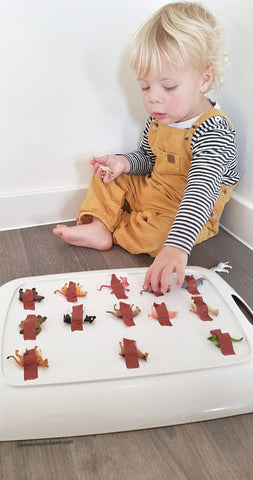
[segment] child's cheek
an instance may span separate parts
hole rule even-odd
[[[141,97],[143,105],[145,109],[149,114],[150,112],[150,103],[148,99],[148,96],[144,94],[143,93]]]
[[[180,97],[178,95],[174,94],[169,96],[171,97],[167,98],[166,105],[166,110],[169,110],[167,111],[178,109],[178,108],[180,105]]]

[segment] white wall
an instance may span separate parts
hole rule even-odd
[[[129,151],[136,147],[146,115],[140,102],[138,88],[128,65],[127,49],[132,36],[138,26],[154,11],[167,2],[159,0],[46,0],[0,0],[0,99],[1,105],[0,128],[0,229],[58,221],[74,217],[92,172],[87,162],[92,154]],[[235,194],[235,200],[245,211],[245,204],[251,214],[253,202],[252,182],[253,178],[250,145],[252,126],[252,96],[250,92],[252,73],[251,49],[252,43],[252,12],[250,0],[207,0],[203,1],[221,20],[228,32],[228,39],[231,55],[230,78],[219,97],[220,103],[231,118],[237,130],[240,147],[240,169],[243,175]],[[237,235],[235,216],[230,212],[227,228]],[[250,244],[253,236],[242,240]]]

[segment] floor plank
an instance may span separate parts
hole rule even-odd
[[[28,258],[27,257],[26,249],[23,242],[20,230],[14,230],[16,231],[0,232],[0,256],[1,260],[0,263],[0,285],[10,280],[31,275],[31,271]]]

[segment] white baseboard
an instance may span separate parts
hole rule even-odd
[[[46,224],[52,224],[62,222],[69,220],[75,219],[80,206],[87,192],[87,185],[70,188],[61,188],[52,190],[48,189],[47,190],[35,191],[24,193],[18,193],[6,196],[0,196],[0,230],[5,230],[28,227]]]
[[[253,203],[249,201],[243,196],[237,193],[238,192],[233,192],[232,196],[229,202],[226,206],[220,222],[221,226],[232,235],[247,246],[249,248],[253,250]]]
[[[87,185],[69,188],[62,188],[51,190],[35,191],[5,196],[0,196],[0,230],[5,230],[28,227],[46,224],[52,224],[75,219],[78,210],[87,192]],[[226,207],[221,219],[221,226],[249,248],[253,250],[253,204],[240,194],[233,192],[232,198]]]

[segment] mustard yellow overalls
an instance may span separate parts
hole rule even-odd
[[[132,254],[147,253],[151,256],[156,256],[163,246],[176,215],[185,190],[192,157],[191,146],[192,136],[202,122],[215,115],[221,115],[226,118],[225,114],[220,110],[213,108],[200,116],[189,130],[180,129],[164,125],[156,120],[151,122],[148,134],[150,146],[157,158],[151,175],[129,175],[123,174],[108,184],[104,184],[101,179],[94,175],[91,180],[86,197],[79,211],[79,220],[81,224],[90,223],[93,216],[99,218],[106,229],[112,232],[114,243],[120,245]],[[220,217],[225,205],[231,197],[232,188],[222,184],[219,197],[215,204],[210,217],[200,232],[195,244],[207,239],[218,232]]]

